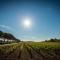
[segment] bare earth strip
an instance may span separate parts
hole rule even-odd
[[[35,48],[28,44],[24,42],[20,42],[22,43],[18,43],[18,44],[15,49],[16,50],[14,50],[10,53],[5,55],[1,55],[0,58],[0,60],[60,60],[60,56],[59,56],[54,53],[46,53],[40,49],[39,51],[35,49]]]

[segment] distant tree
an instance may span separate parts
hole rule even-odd
[[[45,40],[45,42],[60,42],[60,39],[58,39],[54,38],[56,39]]]
[[[45,42],[48,42],[46,39]]]
[[[18,42],[20,42],[20,40],[18,39],[15,40]]]
[[[3,37],[6,39],[8,40],[6,41],[11,40],[16,40],[16,39],[12,34],[8,33],[4,33]]]
[[[0,32],[0,38],[4,37],[3,36],[3,32],[1,30]]]
[[[54,39],[50,39],[51,42],[55,42],[55,40]]]
[[[10,40],[12,40],[20,42],[20,40],[15,38],[12,34],[8,33],[7,33],[0,31],[0,38],[3,38],[5,43],[5,39],[7,39],[7,41]]]

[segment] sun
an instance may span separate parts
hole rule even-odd
[[[30,22],[31,21],[27,20],[25,21],[24,22],[25,27],[26,26],[30,26]]]
[[[23,23],[25,27],[30,27],[31,26],[31,22],[30,19],[26,18],[28,19],[25,19]]]

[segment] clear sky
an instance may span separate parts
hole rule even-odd
[[[58,0],[0,0],[0,30],[4,31],[5,32],[10,32],[11,33],[18,38],[25,41],[25,40],[38,41],[44,40],[52,38],[60,38],[60,1]],[[31,26],[28,28],[24,28],[22,24],[25,18],[25,17],[30,19],[31,23]]]

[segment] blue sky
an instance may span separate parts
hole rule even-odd
[[[0,30],[4,31],[5,32],[10,32],[11,33],[16,37],[20,39],[25,41],[26,40],[39,41],[48,39],[53,38],[60,38],[60,1],[58,0],[25,0],[27,1],[23,0],[24,1],[20,0],[12,0],[14,1],[10,0],[9,1],[7,0],[2,0],[4,1],[0,0]],[[31,28],[25,28],[21,25],[22,23],[22,19],[24,19],[24,17],[30,18],[32,23],[32,24]]]

